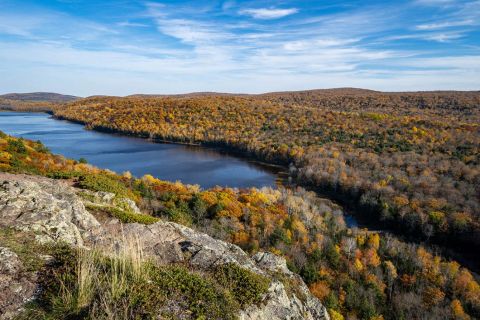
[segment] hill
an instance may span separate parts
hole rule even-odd
[[[0,99],[3,99],[19,101],[32,101],[53,102],[68,102],[80,99],[80,97],[69,95],[65,95],[56,93],[44,92],[34,92],[32,93],[11,93],[0,95]]]

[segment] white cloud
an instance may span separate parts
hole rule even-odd
[[[148,27],[148,25],[143,23],[139,23],[127,21],[125,21],[117,24],[118,26],[125,27],[139,27],[144,28]]]
[[[432,30],[448,28],[454,27],[467,26],[472,26],[478,24],[479,22],[472,19],[465,19],[467,20],[451,21],[446,21],[442,22],[432,23],[417,25],[416,28],[418,30]]]
[[[244,9],[239,11],[240,14],[250,16],[256,19],[266,19],[264,20],[273,19],[277,19],[294,14],[298,12],[297,8],[282,9],[266,8],[260,8],[258,9]]]
[[[0,31],[18,35],[15,39],[0,39],[0,87],[2,91],[58,91],[80,95],[148,93],[173,93],[195,91],[257,92],[353,86],[383,90],[478,89],[479,55],[462,56],[462,52],[451,50],[457,57],[429,49],[408,48],[399,46],[385,46],[389,41],[405,39],[421,39],[430,41],[445,42],[468,36],[468,30],[436,30],[434,23],[447,28],[446,22],[473,20],[474,13],[460,17],[460,13],[442,15],[436,20],[416,21],[420,25],[427,25],[426,29],[413,32],[400,20],[406,13],[396,7],[373,7],[357,9],[334,14],[312,15],[308,17],[269,21],[268,26],[256,20],[238,16],[237,3],[228,0],[222,11],[208,11],[208,5],[201,8],[147,3],[145,12],[119,17],[117,21],[103,25],[60,14],[54,14],[55,20],[36,15],[29,21],[25,15],[11,15],[0,12]],[[298,12],[297,9],[249,9],[241,14],[258,19],[274,19]],[[145,29],[128,29],[119,27],[136,27],[138,22],[146,22],[153,32],[142,33]],[[471,6],[463,11],[475,12]],[[418,58],[433,55],[437,58]],[[398,35],[398,29],[406,33]]]
[[[442,43],[463,38],[466,35],[462,32],[429,32],[427,33],[420,33],[400,35],[391,36],[383,38],[383,40],[390,41],[410,39],[417,39],[421,40],[441,42]]]

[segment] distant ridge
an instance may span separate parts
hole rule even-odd
[[[4,99],[22,101],[34,101],[55,102],[67,102],[76,100],[82,98],[76,96],[59,94],[55,93],[45,92],[34,92],[32,93],[11,93],[0,95],[0,99]]]
[[[299,98],[303,99],[315,97],[321,97],[326,98],[332,96],[357,96],[355,97],[368,96],[387,95],[391,96],[406,95],[431,94],[435,95],[456,94],[479,94],[480,90],[465,91],[447,90],[417,91],[380,91],[358,88],[345,87],[345,88],[316,89],[292,91],[279,91],[260,93],[255,94],[243,93],[213,92],[197,92],[173,94],[135,94],[124,96],[98,95],[87,96],[86,99],[119,98],[184,98],[207,97],[247,97],[265,99]],[[46,92],[33,92],[31,93],[11,93],[0,95],[0,99],[30,102],[51,102],[55,103],[69,102],[82,99],[82,97]]]
[[[479,90],[466,91],[448,90],[415,91],[380,91],[358,88],[347,87],[343,88],[316,89],[292,91],[277,91],[254,94],[242,93],[211,92],[197,92],[173,94],[135,94],[124,96],[128,98],[144,98],[167,97],[191,97],[214,96],[224,96],[247,97],[267,97],[280,96],[303,95],[307,95],[311,94],[328,96],[329,95],[357,96],[368,95],[374,95],[387,94],[391,95],[412,94],[437,94],[460,93],[479,93]]]

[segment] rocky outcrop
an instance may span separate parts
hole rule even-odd
[[[270,319],[274,320],[287,319],[330,319],[325,308],[318,299],[311,295],[308,288],[300,277],[288,269],[285,258],[266,252],[259,252],[252,257],[258,267],[265,271],[272,272],[276,272],[286,276],[290,283],[293,283],[297,292],[288,294],[284,284],[279,281],[273,281],[264,300],[266,303],[260,307],[255,305],[242,312],[241,319],[250,320]]]
[[[254,305],[242,311],[239,317],[246,320],[261,319],[329,319],[325,309],[318,299],[311,295],[308,289],[299,276],[288,270],[284,259],[269,253],[257,253],[254,257],[250,257],[238,246],[216,239],[187,227],[175,223],[160,221],[151,225],[133,224],[122,224],[111,220],[107,223],[101,224],[86,210],[82,201],[91,202],[101,205],[112,205],[116,201],[108,194],[91,193],[84,199],[77,195],[80,191],[60,181],[28,176],[0,174],[0,226],[16,228],[23,231],[35,231],[38,241],[64,241],[75,246],[107,246],[114,249],[123,245],[122,238],[131,237],[138,239],[143,252],[159,264],[167,264],[181,262],[190,264],[193,268],[206,270],[219,264],[234,263],[259,274],[267,276],[272,279],[268,292],[259,305]],[[3,274],[0,278],[0,301],[4,300],[6,289],[18,275],[21,269],[16,258],[5,247],[5,255],[13,258],[3,258],[0,254],[0,270]],[[34,287],[26,285],[21,286],[25,291],[20,290],[22,299],[16,300],[10,309],[18,309],[24,301],[32,296]],[[295,290],[287,289],[285,282],[295,285]],[[126,203],[133,208],[134,203]]]
[[[83,199],[87,204],[97,205],[104,206],[114,206],[122,208],[134,213],[141,213],[135,202],[130,199],[126,198],[120,198],[116,197],[114,193],[106,192],[101,192],[103,191],[96,192],[88,190],[81,190],[83,191],[77,192]]]
[[[102,233],[94,235],[87,240],[91,245],[113,247],[118,249],[123,244],[117,235],[121,233],[123,237],[137,237],[141,234],[140,243],[143,252],[156,260],[157,263],[164,264],[179,262],[186,262],[198,269],[208,269],[220,264],[234,263],[256,273],[271,277],[272,279],[268,292],[263,299],[260,305],[254,305],[241,312],[240,319],[249,320],[268,319],[272,320],[289,319],[329,319],[327,312],[318,299],[311,295],[307,287],[299,276],[290,271],[287,267],[285,259],[270,253],[259,252],[251,259],[242,249],[235,245],[215,239],[205,234],[197,232],[187,227],[174,223],[161,221],[151,225],[131,224],[120,226],[109,225],[109,229],[103,229]],[[282,274],[284,279],[295,286],[295,293],[287,290],[284,283],[271,276],[278,273]]]
[[[22,262],[17,255],[8,248],[0,247],[0,320],[11,319],[21,309],[24,304],[33,298],[37,287],[36,282],[36,275],[33,273],[26,272]]]
[[[37,236],[37,240],[41,242],[54,241],[62,241],[72,245],[83,245],[82,233],[101,226],[99,222],[87,211],[81,199],[76,195],[75,190],[62,181],[52,180],[44,178],[22,175],[0,174],[0,227],[12,227],[24,231],[33,231]]]

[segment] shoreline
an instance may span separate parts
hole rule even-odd
[[[341,190],[334,190],[326,186],[322,187],[313,185],[308,183],[299,184],[293,176],[293,182],[289,181],[291,177],[288,173],[288,166],[284,164],[270,163],[251,152],[243,151],[238,148],[230,146],[225,143],[197,142],[199,143],[181,141],[173,139],[171,140],[156,138],[151,138],[147,135],[135,134],[130,133],[103,127],[91,127],[82,121],[74,120],[62,117],[56,116],[53,111],[43,112],[18,111],[16,112],[35,113],[45,113],[50,114],[52,119],[74,123],[83,125],[85,129],[103,133],[126,137],[136,138],[149,141],[153,143],[175,144],[182,145],[187,147],[209,149],[223,154],[237,157],[265,168],[274,168],[283,170],[273,170],[270,172],[278,176],[275,185],[290,188],[301,187],[309,191],[315,192],[318,197],[326,199],[341,206],[345,216],[353,217],[355,223],[359,229],[365,228],[377,232],[391,234],[399,238],[403,241],[423,245],[434,249],[446,258],[456,260],[466,266],[474,273],[476,277],[479,277],[480,269],[479,263],[476,258],[475,250],[462,253],[455,252],[453,249],[463,245],[460,243],[442,243],[441,239],[437,239],[429,243],[425,243],[425,240],[419,239],[406,235],[394,227],[391,222],[383,222],[377,219],[372,213],[376,208],[364,208],[355,206],[355,202],[354,197]]]

